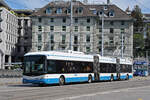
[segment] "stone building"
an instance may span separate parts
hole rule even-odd
[[[21,62],[23,61],[23,57],[25,53],[29,52],[31,50],[32,40],[31,42],[32,38],[32,27],[31,23],[32,25],[31,18],[29,16],[31,15],[33,11],[31,10],[14,10],[15,13],[17,13],[18,19],[18,37],[17,46],[16,44],[17,48],[16,52],[17,52],[15,60],[17,62]]]
[[[13,11],[6,6],[2,6],[0,9],[0,37],[1,41],[0,46],[0,69],[4,69],[4,64],[6,69],[7,68],[8,68],[12,61],[13,62],[14,62],[16,50],[16,45],[18,38],[18,33],[17,35],[18,29],[17,31],[18,27],[18,18]]]
[[[71,21],[70,22],[71,9],[70,4],[72,3],[65,1],[55,1],[51,2],[42,8],[39,9],[34,12],[31,17],[32,21],[32,51],[36,51],[61,50],[67,50],[69,49],[69,45],[70,39],[71,41],[71,49],[75,51],[79,51],[89,53],[101,53],[102,34],[102,30],[103,30],[104,57],[105,56],[121,56],[121,54],[126,57],[132,57],[133,55],[133,19],[125,12],[119,8],[115,5],[108,2],[107,4],[100,4],[96,5],[90,4],[85,4],[79,1],[73,0],[73,21],[72,26],[70,25]],[[104,16],[104,28],[102,29],[102,19]],[[70,38],[70,32],[71,33],[71,40]]]

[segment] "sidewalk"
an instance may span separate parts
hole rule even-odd
[[[0,78],[0,86],[3,85],[18,84],[22,84],[22,78]]]
[[[7,85],[18,84],[22,84],[22,78],[0,78],[0,86],[3,85]],[[137,76],[132,79],[130,79],[130,81],[139,80],[150,80],[150,76],[146,77],[143,77]]]

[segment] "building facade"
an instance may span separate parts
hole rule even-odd
[[[36,51],[61,50],[68,50],[69,48],[69,42],[71,41],[71,49],[75,51],[79,51],[89,53],[101,53],[102,37],[102,30],[103,32],[103,43],[104,56],[114,56],[118,57],[119,56],[132,57],[133,51],[133,21],[131,17],[122,10],[115,5],[111,4],[95,5],[90,5],[79,2],[74,0],[72,4],[73,4],[73,14],[72,25],[70,24],[71,22],[70,17],[71,13],[70,2],[61,1],[57,1],[51,2],[49,4],[42,8],[34,12],[31,17],[32,19],[32,51]],[[102,17],[104,19],[104,23],[102,23]],[[102,28],[102,24],[104,25],[104,28]],[[70,32],[71,34],[71,40],[70,38]]]
[[[17,52],[15,60],[17,62],[23,62],[23,58],[24,54],[30,51],[31,49],[32,43],[31,39],[32,41],[32,27],[31,23],[32,25],[31,18],[29,16],[31,15],[33,11],[31,10],[14,10],[15,13],[17,13],[18,19],[18,40],[16,45],[17,47],[16,53]]]
[[[15,13],[6,7],[5,9],[5,7],[1,7],[0,10],[0,36],[1,41],[0,46],[0,63],[1,67],[0,65],[1,68],[0,69],[4,69],[4,64],[6,69],[8,67],[10,67],[8,66],[12,63],[10,62],[14,62],[16,51],[16,45],[18,38],[18,33],[17,35],[18,29],[18,17],[14,14]]]

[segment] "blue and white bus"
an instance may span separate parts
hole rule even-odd
[[[133,77],[132,70],[132,60],[128,58],[129,59],[120,59],[119,57],[119,63],[117,63],[117,59],[115,58],[107,57],[103,57],[99,55],[88,55],[81,52],[77,52],[68,50],[70,51],[65,52],[51,51],[33,52],[25,54],[24,59],[24,64],[23,79],[23,83],[43,84],[58,84],[63,85],[67,83],[78,82],[87,82],[91,83],[93,81],[109,80],[111,81],[121,79],[129,79]]]

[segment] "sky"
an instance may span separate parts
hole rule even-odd
[[[31,9],[40,8],[44,6],[50,2],[50,1],[54,1],[52,0],[5,0],[6,3],[13,9]],[[141,7],[142,13],[150,13],[150,7],[149,3],[150,5],[150,0],[110,0],[112,4],[114,4],[118,6],[119,7],[124,10],[128,7],[129,7],[131,11],[133,9],[135,5],[139,5],[140,9]],[[102,4],[107,2],[107,0],[88,0],[88,3],[91,3]],[[82,1],[84,0],[79,0]]]

